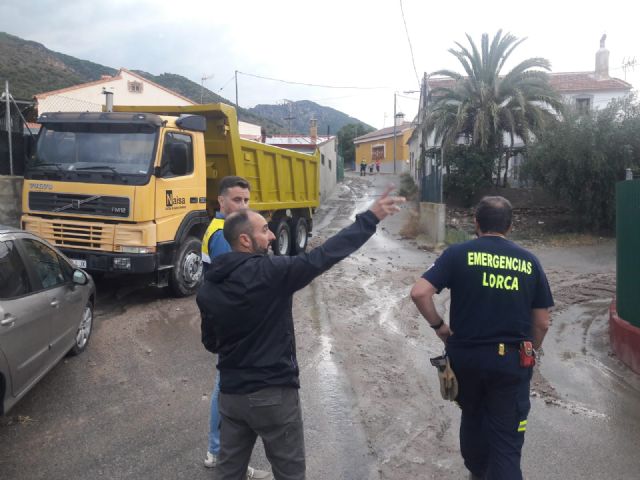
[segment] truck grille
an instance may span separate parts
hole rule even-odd
[[[25,220],[25,229],[35,233],[56,246],[92,250],[113,251],[115,229],[114,225],[99,223],[89,223],[70,221],[46,219],[40,219],[33,221]]]
[[[76,215],[94,215],[125,218],[129,216],[130,208],[130,203],[129,198],[123,197],[92,195],[71,194],[48,192],[29,192],[28,200],[30,210],[37,211],[59,213],[64,213]]]

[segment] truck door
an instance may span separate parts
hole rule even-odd
[[[162,143],[162,154],[158,177],[156,183],[156,218],[158,225],[158,241],[165,241],[173,240],[183,218],[190,211],[197,208],[200,200],[198,195],[202,190],[198,188],[199,181],[194,173],[194,140],[191,134],[179,131],[166,131]]]

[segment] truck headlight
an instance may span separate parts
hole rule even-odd
[[[155,251],[155,247],[144,247],[124,246],[120,246],[120,251],[123,253],[139,254],[143,254],[154,253]]]

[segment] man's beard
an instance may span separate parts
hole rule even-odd
[[[264,255],[268,254],[268,244],[267,246],[263,248],[258,245],[254,237],[250,235],[249,239],[250,238],[252,246],[253,253],[258,254]]]

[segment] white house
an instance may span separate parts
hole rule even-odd
[[[320,198],[322,202],[329,197],[336,187],[337,179],[337,162],[338,158],[337,147],[337,136],[319,136],[317,133],[317,124],[315,119],[310,120],[310,135],[275,135],[266,137],[265,143],[276,146],[308,154],[314,154],[316,148],[319,150],[321,159],[320,166]]]
[[[630,93],[632,85],[620,79],[609,76],[609,52],[605,47],[606,35],[600,40],[600,47],[596,54],[595,69],[591,71],[579,72],[559,72],[551,73],[549,80],[551,86],[562,95],[564,102],[583,113],[604,108],[612,100],[624,97]],[[420,155],[421,133],[417,127],[413,134],[407,142],[409,146],[410,168],[411,173],[417,183],[425,175],[429,175],[435,159],[431,159],[424,167],[424,171],[420,171]],[[511,158],[508,176],[512,183],[517,184],[519,169],[523,159],[522,154],[518,154]],[[429,89],[452,86],[454,82],[451,78],[432,78],[428,80]],[[437,147],[434,143],[433,134],[426,141],[427,149]],[[415,124],[421,124],[423,119],[423,108],[415,119]],[[514,148],[522,147],[524,142],[519,138],[515,138]],[[505,133],[504,144],[510,146],[510,139]]]
[[[193,101],[179,94],[157,84],[127,69],[121,68],[116,75],[112,76],[105,75],[99,80],[52,91],[40,93],[35,96],[39,113],[63,111],[71,112],[94,111],[101,111],[105,102],[105,91],[113,93],[113,104],[118,105],[167,105],[176,106],[195,105]]]

